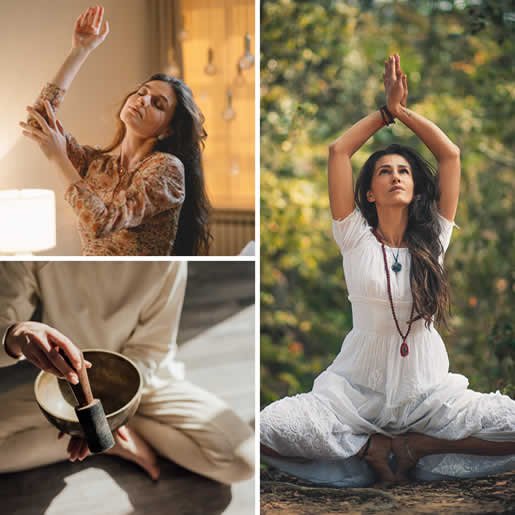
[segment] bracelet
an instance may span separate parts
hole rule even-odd
[[[379,111],[381,115],[383,120],[384,126],[386,126],[388,125],[388,121],[387,121],[385,113],[384,113],[382,108],[380,108]]]
[[[395,122],[395,118],[392,114],[388,109],[386,105],[383,105],[380,109],[383,114],[388,118],[388,121],[385,123],[388,125],[394,124]]]

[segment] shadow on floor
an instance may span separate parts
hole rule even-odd
[[[5,514],[28,515],[40,514],[61,515],[77,512],[99,515],[141,515],[145,514],[162,515],[217,515],[222,513],[232,500],[231,488],[190,472],[166,460],[160,460],[161,476],[159,481],[153,482],[135,465],[117,458],[104,456],[89,457],[82,463],[64,462],[18,473],[0,474],[0,511]]]

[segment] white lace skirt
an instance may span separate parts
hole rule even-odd
[[[321,392],[312,392],[284,398],[269,405],[261,413],[260,423],[261,443],[285,457],[303,458],[309,461],[264,459],[286,471],[312,481],[346,486],[346,478],[351,477],[351,482],[359,479],[359,484],[367,484],[373,477],[366,463],[353,457],[365,443],[371,434],[378,433],[393,436],[411,431],[443,439],[456,440],[471,436],[494,441],[515,441],[515,401],[499,393],[482,394],[468,389],[468,380],[460,374],[448,374],[447,379],[436,387],[418,396],[415,400],[395,408],[387,408],[384,395],[366,388],[348,384],[345,389],[337,388],[333,391],[325,389]],[[438,455],[423,458],[417,467],[418,477],[429,479],[437,477],[478,477],[483,474],[515,468],[515,457],[489,457],[454,455]],[[480,475],[463,476],[467,472]]]

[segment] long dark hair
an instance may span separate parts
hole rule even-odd
[[[174,113],[169,125],[169,135],[165,138],[157,141],[153,151],[165,152],[174,155],[180,159],[184,166],[185,178],[185,199],[181,209],[177,233],[173,249],[175,255],[191,256],[208,254],[210,242],[212,238],[208,224],[209,214],[211,207],[206,191],[201,156],[207,134],[204,128],[205,118],[195,102],[191,90],[183,81],[165,74],[159,73],[151,76],[145,83],[156,80],[168,83],[174,91],[177,101]],[[139,88],[127,94],[117,114],[117,128],[113,141],[106,148],[100,149],[102,153],[109,153],[121,144],[126,134],[125,124],[120,120],[120,113],[130,95],[134,94]]]
[[[440,228],[438,217],[437,203],[439,199],[439,192],[436,172],[432,165],[411,148],[396,144],[391,144],[387,148],[374,152],[363,165],[356,182],[355,191],[355,202],[371,227],[378,228],[378,217],[375,203],[367,201],[367,193],[370,189],[376,161],[386,155],[395,154],[403,156],[411,166],[414,185],[413,201],[408,205],[408,222],[404,238],[411,254],[410,284],[414,303],[414,321],[421,318],[425,320],[425,324],[428,328],[433,318],[447,326],[450,309],[450,296],[448,280],[445,272],[438,259],[443,251],[439,238]]]

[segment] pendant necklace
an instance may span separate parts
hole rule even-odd
[[[400,247],[398,250],[397,248],[397,255],[395,256],[392,249],[391,251],[395,261],[393,265],[392,263],[391,269],[396,273],[398,273],[400,270],[401,272],[402,266],[398,259],[400,251]]]
[[[387,288],[390,305],[393,318],[398,332],[401,337],[402,341],[400,348],[400,353],[401,357],[406,357],[409,353],[409,347],[407,343],[407,338],[409,333],[411,329],[413,319],[414,309],[414,301],[412,304],[411,312],[408,325],[408,328],[405,334],[402,333],[395,311],[393,303],[392,293],[391,292],[390,275],[387,262],[386,249],[383,241],[378,235],[376,231],[373,233],[381,244],[384,262],[384,266],[387,278]],[[399,270],[393,270],[396,272]]]

